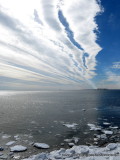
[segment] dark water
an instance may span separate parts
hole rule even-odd
[[[12,141],[15,134],[24,135],[20,137],[28,140],[28,135],[32,135],[31,142],[43,142],[49,144],[53,148],[59,148],[61,143],[64,142],[64,139],[68,139],[74,137],[80,138],[78,145],[79,144],[93,143],[93,136],[94,132],[89,130],[91,129],[86,124],[90,123],[106,128],[103,122],[107,122],[111,123],[111,126],[116,126],[120,127],[120,90],[83,90],[79,91],[64,91],[52,92],[48,91],[42,92],[0,92],[0,131],[6,134],[12,135]],[[63,123],[77,123],[78,125],[76,129],[67,128]],[[82,111],[82,109],[86,109],[86,111]]]

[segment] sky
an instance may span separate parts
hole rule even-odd
[[[0,0],[0,90],[35,90],[78,89],[92,89],[101,88],[120,89],[120,53],[119,55],[120,47],[120,30],[119,32],[120,24],[120,1],[118,0],[48,0]]]

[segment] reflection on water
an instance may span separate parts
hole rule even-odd
[[[99,119],[99,122],[102,127],[103,125],[103,120],[108,122],[112,124],[111,125],[115,126],[116,125],[120,127],[120,90],[107,90],[105,91],[101,91],[101,95],[99,96],[100,98],[100,102],[98,108],[98,113],[100,118],[101,118],[103,119]]]
[[[33,142],[42,142],[50,144],[53,148],[60,147],[60,143],[64,143],[67,148],[67,143],[65,143],[65,139],[71,139],[75,137],[79,138],[78,144],[94,143],[94,135],[99,131],[90,131],[88,123],[105,128],[108,127],[102,123],[105,122],[109,122],[112,126],[116,126],[120,127],[120,98],[119,100],[120,95],[120,91],[115,90],[109,91],[111,90],[84,90],[80,91],[70,91],[48,92],[18,92],[0,93],[0,130],[7,134],[11,135],[13,137],[10,139],[14,139],[13,135],[19,134],[19,136],[27,134],[27,135],[31,136]],[[73,123],[79,124],[74,128],[67,128],[64,124],[71,124]]]

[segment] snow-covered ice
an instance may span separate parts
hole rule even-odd
[[[99,127],[97,127],[93,124],[87,124],[90,128],[90,130],[98,131],[96,130],[100,131],[102,129]]]
[[[104,125],[109,125],[111,124],[107,122],[103,122]]]
[[[116,126],[113,126],[115,127],[110,126],[111,129],[118,129],[120,127]]]
[[[70,143],[73,142],[76,144],[78,143],[79,139],[78,137],[74,137],[69,139],[64,139],[64,142]]]
[[[43,149],[47,149],[51,147],[47,144],[43,143],[34,143],[34,147],[40,148]]]
[[[68,142],[68,143],[72,142],[73,139],[64,139],[64,142]]]
[[[27,147],[20,145],[15,145],[17,146],[10,147],[10,151],[13,152],[20,152],[28,150],[27,149]]]
[[[79,139],[78,137],[73,137],[73,141],[75,142],[76,145],[78,143]]]
[[[100,137],[102,139],[106,139],[107,138],[106,134],[101,134]]]
[[[10,135],[4,134],[2,137],[2,139],[6,139],[12,137]]]
[[[6,154],[4,154],[0,156],[0,160],[5,159],[9,158],[8,157]]]
[[[62,125],[67,126],[65,127],[70,128],[75,129],[78,124],[77,123],[73,123],[71,124],[67,123]]]
[[[113,133],[113,131],[106,130],[102,131],[107,135],[112,135]]]
[[[108,144],[106,148],[108,148],[109,150],[113,150],[118,147],[116,146],[119,145],[115,143],[111,143],[109,144]]]
[[[73,143],[68,143],[69,146],[72,147],[76,144]]]
[[[83,145],[77,146],[73,146],[72,148],[68,149],[61,148],[60,150],[56,150],[49,153],[43,153],[45,152],[35,155],[34,155],[28,158],[22,160],[58,160],[56,159],[63,160],[74,160],[72,159],[79,160],[119,160],[120,158],[120,143],[112,143],[110,144],[109,144],[105,147],[100,147],[102,148],[95,146],[87,146]]]

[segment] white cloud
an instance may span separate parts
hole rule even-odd
[[[119,89],[120,87],[120,75],[117,75],[119,74],[112,71],[108,70],[110,71],[106,71],[105,75],[100,75],[100,79],[102,79],[97,82],[96,83],[97,87],[100,88],[116,89]]]
[[[120,83],[120,75],[117,74],[111,71],[109,71],[106,73],[107,77],[106,81],[111,82]]]
[[[83,83],[80,81],[85,81],[86,86],[94,86],[90,80],[95,74],[96,59],[95,58],[98,53],[101,49],[96,42],[97,37],[94,31],[97,27],[95,20],[95,16],[101,11],[100,7],[95,0],[79,0],[69,1],[65,0],[61,1],[62,4],[59,3],[60,1],[52,0],[51,1],[45,0],[30,0],[10,0],[12,1],[4,0],[0,0],[0,63],[0,76],[14,78],[27,81],[40,82],[58,83],[65,84],[76,84]],[[60,21],[58,17],[58,11],[60,7],[66,19],[69,24],[70,28],[73,32],[75,40],[80,44],[83,49],[79,49],[71,42],[66,33],[65,28]],[[83,60],[84,53],[86,53],[90,56],[85,58],[85,63]]]
[[[120,69],[120,62],[114,62],[112,66],[112,68],[116,69]]]
[[[74,4],[73,1],[69,1],[69,4],[67,0],[63,0],[64,5],[60,8],[63,10],[63,14],[64,14],[66,18],[69,23],[70,27],[74,33],[74,36],[77,42],[81,45],[85,52],[91,55],[96,55],[101,49],[101,47],[96,43],[97,37],[95,33],[93,31],[98,29],[97,23],[96,25],[95,19],[96,15],[101,12],[101,8],[100,7],[97,3],[96,0],[79,0],[74,0]]]

